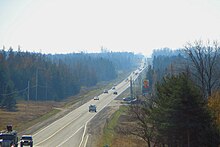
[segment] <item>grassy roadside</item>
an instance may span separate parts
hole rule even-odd
[[[18,125],[17,130],[19,131],[24,130],[34,125],[34,124],[38,124],[36,123],[41,122],[47,119],[61,111],[62,110],[54,109],[41,116],[35,119],[25,123],[25,124]]]
[[[39,102],[29,101],[29,103],[28,103],[24,101],[19,101],[16,106],[17,106],[17,111],[13,112],[10,112],[0,109],[0,130],[5,130],[7,124],[12,124],[14,129],[18,131],[18,132],[26,129],[37,123],[42,121],[46,119],[59,112],[61,110],[55,109],[54,108],[55,106],[59,107],[60,105],[59,103],[55,102],[46,102],[48,103],[43,102]]]
[[[103,129],[103,133],[99,140],[97,144],[98,144],[99,147],[104,147],[108,145],[108,147],[147,147],[146,142],[136,136],[131,135],[127,134],[124,134],[118,130],[121,126],[126,127],[123,125],[127,125],[125,124],[130,123],[129,120],[125,119],[127,115],[128,111],[128,106],[120,106],[120,108],[114,113],[112,115],[108,121],[106,121],[106,123]]]
[[[119,117],[127,110],[127,107],[123,106],[120,106],[118,110],[112,115],[110,119],[107,120],[103,130],[102,143],[101,142],[102,146],[107,145],[112,146],[112,142],[115,137],[117,137],[117,135],[115,131],[115,127],[117,126]]]

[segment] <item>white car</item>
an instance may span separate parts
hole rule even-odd
[[[20,144],[21,147],[26,146],[34,147],[33,146],[33,140],[31,135],[22,135],[21,139]]]
[[[99,98],[100,97],[96,96],[95,95],[94,100],[99,100]]]

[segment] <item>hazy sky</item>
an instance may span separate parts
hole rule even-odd
[[[11,46],[16,50],[20,44],[22,51],[32,51],[46,53],[67,53],[83,51],[92,52],[100,51],[101,46],[113,51],[123,51],[140,52],[148,56],[153,49],[166,47],[175,48],[181,48],[186,42],[201,39],[220,40],[220,0],[0,0],[0,49],[4,45],[7,49]]]

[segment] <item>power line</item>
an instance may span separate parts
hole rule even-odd
[[[18,91],[14,91],[10,93],[6,94],[2,94],[0,95],[5,96],[12,95],[16,93],[20,93],[25,91],[29,88],[28,87],[26,88]]]

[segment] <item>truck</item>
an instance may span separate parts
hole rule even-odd
[[[0,147],[17,147],[18,145],[18,141],[17,132],[14,130],[12,130],[12,125],[7,125],[7,130],[0,131]]]

